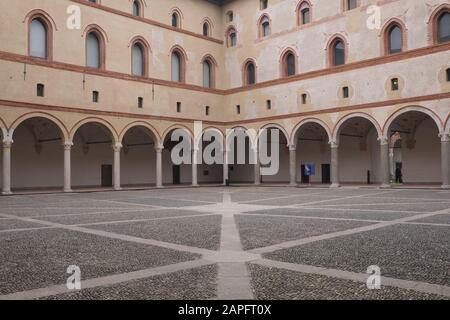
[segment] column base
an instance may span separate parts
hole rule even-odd
[[[298,186],[297,182],[292,182],[288,185],[292,187],[297,187]]]
[[[165,187],[162,185],[157,185],[156,188],[158,189],[162,189]]]
[[[69,188],[69,189],[64,188],[63,191],[66,193],[72,193],[73,191],[73,190]]]
[[[339,188],[341,185],[338,183],[334,183],[330,185],[330,188]]]
[[[14,194],[10,191],[5,191],[0,194],[2,195],[10,195]]]
[[[450,185],[442,185],[441,188],[447,190],[449,190],[450,189]]]
[[[392,188],[392,185],[390,184],[381,184],[380,188],[383,189],[387,189]]]
[[[192,187],[196,188],[199,187],[199,184],[192,184]]]
[[[121,191],[124,189],[121,187],[114,187],[114,191]]]

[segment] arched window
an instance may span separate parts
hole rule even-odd
[[[283,77],[287,77],[292,76],[296,74],[296,59],[294,54],[292,51],[288,51],[283,55],[282,60],[282,75]]]
[[[132,74],[138,76],[146,76],[147,72],[147,63],[146,50],[147,50],[146,46],[141,43],[140,41],[137,41],[133,44],[132,49]]]
[[[266,37],[270,35],[270,21],[268,16],[266,15],[264,15],[264,16],[260,18],[259,27],[259,37],[261,38]]]
[[[174,12],[172,14],[172,19],[171,23],[172,27],[174,27],[178,28],[179,26],[179,17],[178,13]]]
[[[346,61],[346,50],[344,42],[341,38],[338,37],[333,40],[330,44],[328,49],[329,51],[329,59],[330,63],[328,63],[332,66],[335,66],[344,65]]]
[[[210,34],[210,28],[208,22],[204,22],[203,25],[203,36],[209,36]]]
[[[184,73],[185,67],[184,54],[179,49],[175,49],[172,51],[171,58],[171,77],[172,81],[179,82],[183,82],[185,81],[185,77]]]
[[[90,31],[87,36],[86,45],[87,46],[86,51],[87,56],[86,58],[87,62],[86,63],[87,67],[95,68],[99,69],[103,67],[102,39],[100,34],[95,31]]]
[[[206,88],[213,88],[213,65],[209,59],[205,59],[203,62],[203,86]]]
[[[255,65],[253,61],[249,61],[245,64],[244,71],[244,85],[252,85],[256,83],[256,69]]]
[[[437,37],[438,43],[442,43],[449,42],[450,40],[450,12],[446,11],[441,14],[438,18],[437,23]]]
[[[232,27],[228,29],[227,34],[227,46],[229,47],[233,47],[237,45],[237,34],[236,30]]]
[[[307,24],[311,22],[311,9],[310,5],[307,1],[303,1],[298,8],[298,23],[299,25],[303,25]]]
[[[388,53],[391,54],[397,53],[402,51],[403,44],[402,35],[402,31],[400,27],[396,24],[395,24],[388,29]]]
[[[29,55],[36,58],[49,59],[49,45],[50,43],[48,25],[43,19],[39,18],[35,18],[31,20],[29,31]]]
[[[133,16],[134,16],[138,17],[142,15],[141,4],[138,0],[134,0],[133,3],[132,10]]]

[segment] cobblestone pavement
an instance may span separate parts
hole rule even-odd
[[[0,299],[275,299],[450,299],[450,191],[385,189],[339,188],[247,187],[210,187],[45,195],[19,195],[0,198]],[[68,290],[68,266],[78,266],[81,272],[81,290]],[[381,274],[381,289],[372,290],[367,288],[368,267],[378,266]]]

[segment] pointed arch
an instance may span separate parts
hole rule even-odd
[[[272,19],[270,18],[269,14],[265,13],[261,15],[257,22],[258,38],[261,39],[270,36],[271,34]]]
[[[210,54],[205,54],[202,59],[201,62],[203,69],[203,86],[209,88],[215,88],[216,86],[216,70],[218,66],[216,61],[214,57]]]
[[[406,51],[407,49],[407,29],[405,23],[400,19],[395,17],[388,20],[384,25],[379,35],[381,42],[380,46],[381,50],[381,55],[387,55],[392,54],[391,49],[390,42],[391,32],[393,28],[398,27],[400,31],[401,43],[401,52]]]
[[[331,141],[332,139],[332,133],[328,125],[323,121],[319,119],[315,118],[306,118],[299,122],[294,128],[291,135],[291,139],[290,141],[291,145],[296,145],[296,143],[297,139],[302,127],[307,124],[309,123],[313,123],[317,124],[323,128],[327,134],[328,140]]]
[[[253,85],[257,83],[257,66],[255,61],[253,58],[249,58],[244,61],[242,69],[242,82],[243,86],[246,86]]]
[[[428,36],[430,45],[434,45],[439,44],[438,34],[439,30],[438,25],[438,21],[442,14],[446,13],[450,13],[450,4],[446,3],[440,5],[433,10],[427,23],[428,25],[428,31],[429,35]]]
[[[312,21],[312,12],[313,6],[310,0],[303,0],[299,1],[296,7],[297,25],[299,26],[311,23]]]
[[[182,47],[178,45],[174,45],[171,49],[170,51],[171,63],[171,80],[174,81],[178,82],[185,83],[186,79],[186,67],[187,55],[185,51]]]
[[[327,57],[327,67],[333,67],[341,65],[346,64],[348,59],[348,42],[346,38],[343,34],[336,33],[329,39],[326,45]]]
[[[129,46],[131,49],[131,74],[136,76],[149,77],[149,52],[151,52],[150,46],[146,39],[141,36],[135,36],[130,42]],[[135,51],[138,47],[141,52],[141,61],[137,61],[134,59],[138,59],[138,51]],[[141,64],[140,66],[137,64]]]
[[[83,34],[85,38],[85,52],[86,66],[89,67],[97,68],[101,70],[106,70],[106,43],[108,40],[107,36],[105,32],[102,28],[95,24],[91,24],[86,27]],[[98,48],[95,47],[98,46]],[[92,52],[89,51],[92,50]]]
[[[53,60],[53,37],[54,31],[57,31],[56,23],[53,19],[48,13],[43,10],[36,9],[29,12],[25,17],[24,21],[27,25],[27,48],[28,56],[35,58],[47,60]],[[44,35],[45,38],[44,49],[46,51],[39,54],[34,53],[32,47],[35,40],[33,36],[33,23],[35,22],[39,23],[44,29],[45,34]]]
[[[298,59],[298,55],[296,51],[291,47],[287,47],[281,52],[279,60],[280,77],[287,77],[295,75],[299,72],[298,63],[299,65]]]

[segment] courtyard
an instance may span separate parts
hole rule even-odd
[[[450,190],[388,189],[345,187],[337,189],[322,188],[266,187],[230,187],[174,188],[132,191],[59,194],[17,195],[0,198],[0,299],[147,299],[152,300],[183,299],[187,300],[228,299],[450,299]],[[81,272],[81,290],[68,290],[68,266],[77,266]],[[374,266],[380,270],[382,287],[370,290],[367,285],[368,269]]]

